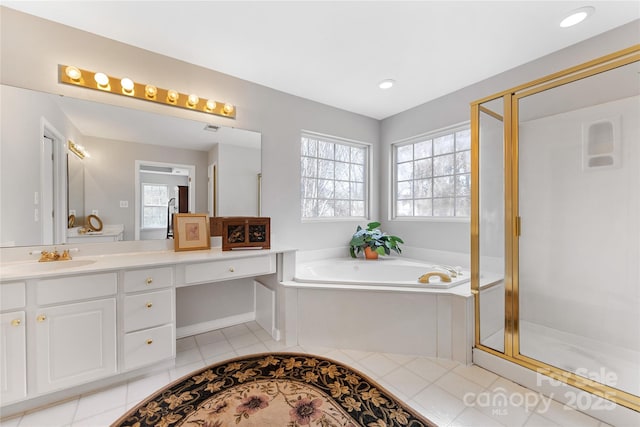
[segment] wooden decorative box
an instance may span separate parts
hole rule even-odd
[[[211,217],[210,222],[211,236],[221,236],[222,240],[222,250],[225,251],[237,248],[255,248],[270,249],[270,217]]]

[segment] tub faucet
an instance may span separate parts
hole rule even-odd
[[[447,265],[441,265],[443,264],[439,265],[435,265],[432,267],[437,268],[439,268],[445,270],[449,273],[452,278],[456,278],[459,275],[461,275],[461,272],[459,268]]]

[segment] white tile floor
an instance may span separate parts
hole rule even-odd
[[[178,340],[176,364],[175,368],[109,388],[100,392],[84,395],[64,403],[3,421],[0,426],[40,427],[51,426],[107,426],[139,401],[168,383],[204,366],[233,357],[254,353],[273,351],[291,351],[317,354],[337,360],[365,373],[421,413],[441,426],[476,426],[480,427],[503,426],[560,426],[603,427],[607,425],[593,418],[555,402],[550,403],[534,392],[476,366],[466,366],[447,360],[388,353],[372,353],[343,349],[288,347],[274,340],[254,322],[244,324]],[[493,397],[511,394],[527,397],[522,405],[492,405]]]

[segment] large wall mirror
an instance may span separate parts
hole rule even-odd
[[[189,212],[205,212],[222,216],[251,216],[260,214],[261,133],[216,125],[203,121],[183,119],[4,85],[0,85],[1,136],[0,141],[0,243],[1,247],[146,239],[167,239],[167,219],[180,208]],[[85,232],[90,215],[97,216],[104,226],[99,232]],[[90,154],[82,158],[68,149],[70,140]]]

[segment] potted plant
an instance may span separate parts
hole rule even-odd
[[[364,230],[359,224],[350,242],[350,256],[354,258],[361,252],[365,252],[365,259],[377,259],[378,255],[389,255],[392,250],[399,254],[401,253],[401,249],[398,243],[405,243],[401,238],[383,233],[378,227],[382,224],[378,222],[370,222]]]

